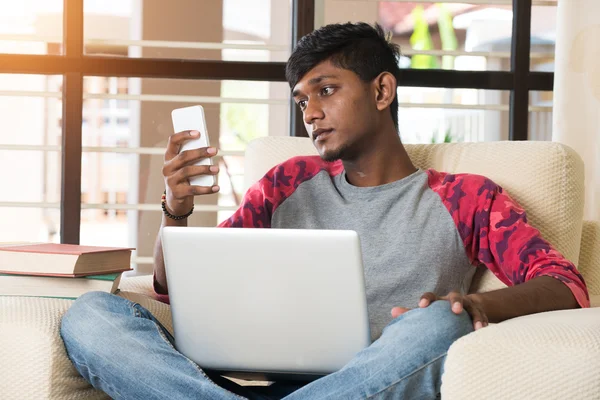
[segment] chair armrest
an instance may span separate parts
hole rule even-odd
[[[124,275],[119,285],[119,289],[122,291],[138,293],[151,298],[155,299],[156,297],[153,287],[153,279],[152,275],[146,275],[130,276]]]
[[[77,398],[97,400],[109,398],[103,393],[96,390],[80,376],[67,357],[59,331],[61,317],[72,304],[72,300],[45,298],[0,296],[0,398],[5,399],[73,399]]]
[[[600,295],[600,221],[584,221],[583,224],[581,246],[578,267],[586,282],[590,295]]]
[[[68,358],[59,331],[61,318],[74,301],[65,299],[25,297],[0,296],[0,399],[49,399],[62,400],[77,399],[104,400],[109,396],[95,389],[80,376]],[[125,278],[121,280],[119,296],[126,298],[145,307],[172,333],[170,306],[153,300],[152,276]]]
[[[590,308],[542,313],[513,319],[481,329],[456,341],[449,350],[442,379],[442,398],[446,400],[463,400],[487,398],[494,399],[537,399],[596,398],[600,390],[600,308]]]

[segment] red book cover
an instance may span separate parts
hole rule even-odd
[[[134,248],[87,246],[67,244],[41,243],[0,243],[0,273],[14,275],[27,275],[73,277],[103,274],[118,273],[131,270],[129,261],[131,253]],[[74,257],[78,260],[82,257],[95,257],[91,264],[81,264],[77,261],[72,262],[53,261],[55,256],[62,258],[63,256]],[[19,254],[40,257],[51,257],[48,259],[32,258],[14,258]],[[123,257],[127,257],[127,265]],[[96,257],[106,257],[104,260]]]

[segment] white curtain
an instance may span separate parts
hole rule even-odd
[[[600,0],[559,0],[558,4],[554,98],[553,140],[568,145],[578,152],[584,161],[586,178],[585,213],[584,218],[590,220],[600,220]]]

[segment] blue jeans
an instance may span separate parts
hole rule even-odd
[[[382,336],[370,346],[362,351],[341,370],[304,385],[290,382],[279,382],[263,387],[240,386],[216,374],[204,371],[196,364],[174,349],[172,336],[146,309],[126,299],[102,292],[90,292],[78,298],[62,319],[61,332],[69,357],[81,375],[95,387],[105,392],[114,399],[282,399],[435,399],[439,394],[444,363],[447,351],[454,341],[472,331],[472,322],[467,313],[453,314],[447,301],[439,301],[424,309],[414,309],[393,320],[384,330]]]

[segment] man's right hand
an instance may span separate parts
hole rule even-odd
[[[197,161],[217,155],[217,149],[210,147],[206,148],[202,148],[180,152],[181,146],[185,141],[198,138],[200,132],[196,131],[184,131],[175,134],[170,137],[165,154],[165,160],[162,172],[165,180],[166,192],[166,206],[170,213],[176,215],[183,215],[190,211],[194,203],[193,198],[197,195],[213,194],[219,191],[219,186],[216,185],[211,187],[197,186],[190,185],[188,178],[193,176],[202,175],[216,175],[219,171],[219,167],[215,165],[209,166],[193,166]]]

